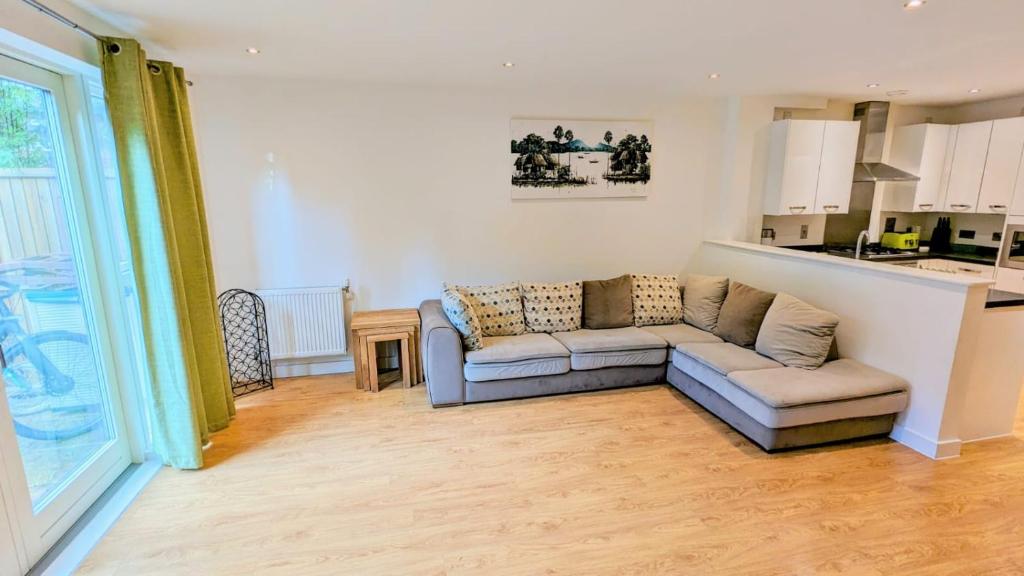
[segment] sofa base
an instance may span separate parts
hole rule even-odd
[[[897,414],[853,418],[782,428],[768,428],[752,418],[715,392],[669,363],[667,370],[667,380],[671,385],[768,452],[868,437],[888,435],[892,429]]]
[[[659,365],[616,367],[579,371],[575,370],[562,374],[531,378],[523,378],[477,382],[465,381],[465,402],[469,403],[589,391],[664,383],[666,364]]]

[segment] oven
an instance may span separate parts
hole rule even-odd
[[[1024,224],[1017,224],[1015,225],[1008,225],[1003,236],[1003,243],[1000,252],[999,267],[1024,270]]]

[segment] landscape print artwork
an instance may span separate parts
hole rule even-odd
[[[629,121],[512,119],[511,124],[511,175],[512,199],[646,197],[651,185],[653,138],[653,123],[648,121]]]

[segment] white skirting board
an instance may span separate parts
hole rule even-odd
[[[350,373],[354,372],[354,359],[350,356],[335,358],[310,359],[298,360],[283,360],[273,362],[273,378],[282,378]]]
[[[896,424],[890,434],[890,438],[930,458],[937,460],[959,457],[962,442],[958,440],[939,441],[928,438],[917,432]]]

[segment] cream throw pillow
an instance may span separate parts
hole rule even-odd
[[[642,275],[632,274],[632,297],[634,325],[638,327],[653,325],[676,324],[681,322],[683,317],[683,306],[677,275]]]
[[[567,282],[546,284],[540,283],[525,283],[521,285],[526,327],[528,332],[539,332],[548,333],[580,330],[582,321],[582,282]]]
[[[464,348],[468,350],[479,350],[483,347],[482,340],[482,331],[480,323],[468,299],[453,287],[446,285],[443,288],[441,300],[444,313],[462,337]]]
[[[718,321],[722,306],[728,293],[729,279],[724,277],[690,274],[687,279],[683,294],[683,322],[709,332],[714,332],[717,328]]]
[[[788,294],[779,293],[765,316],[758,335],[755,348],[758,353],[769,357],[789,367],[808,369],[817,369],[826,361],[833,341],[839,317],[833,313],[818,309]]]
[[[520,286],[517,282],[508,284],[487,286],[458,286],[457,290],[467,298],[480,321],[483,337],[520,335],[526,332]]]

